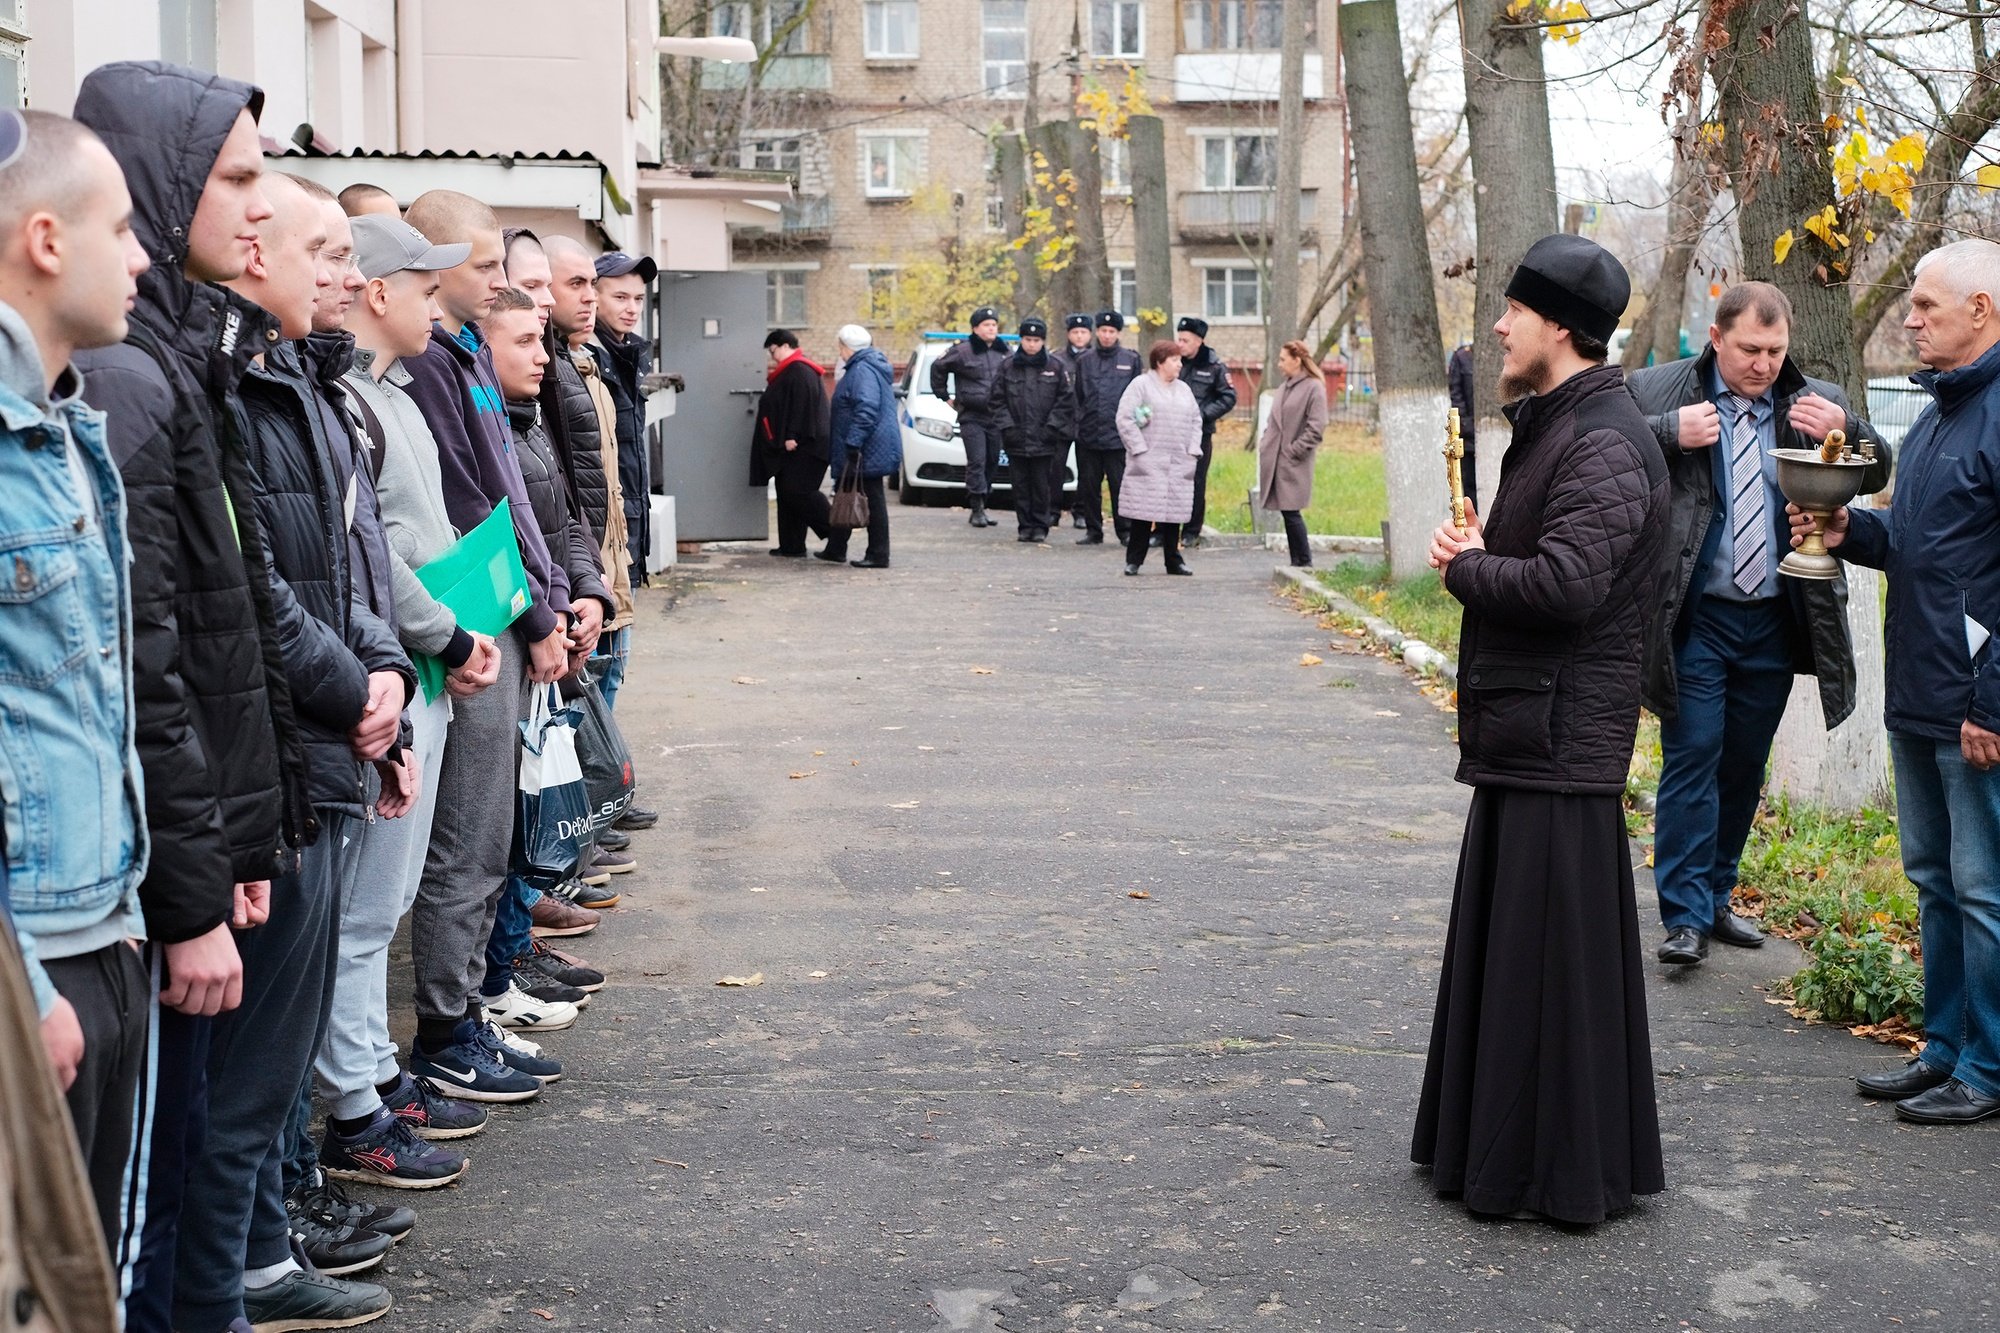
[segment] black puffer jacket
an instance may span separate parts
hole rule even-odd
[[[635,583],[643,582],[644,558],[650,543],[650,463],[643,420],[646,407],[641,384],[652,369],[651,347],[638,335],[620,335],[599,324],[597,331],[598,365],[616,406],[619,471]]]
[[[1018,351],[1005,362],[999,377],[995,418],[1009,456],[1050,457],[1066,452],[1073,437],[1075,418],[1075,390],[1066,362],[1045,350],[1032,358]]]
[[[1203,444],[1212,442],[1217,423],[1236,408],[1238,396],[1227,364],[1205,343],[1192,358],[1184,358],[1180,378],[1191,390],[1201,411]]]
[[[1640,664],[1654,610],[1660,550],[1667,518],[1668,480],[1665,464],[1616,367],[1597,366],[1509,409],[1514,431],[1484,530],[1485,549],[1462,552],[1448,565],[1446,586],[1464,606],[1459,658],[1460,782],[1581,794],[1617,794],[1624,789],[1638,720]]]
[[[1701,354],[1634,372],[1626,381],[1634,399],[1647,418],[1667,462],[1672,490],[1664,552],[1667,570],[1660,587],[1662,602],[1655,635],[1649,640],[1644,670],[1644,703],[1659,716],[1673,718],[1678,712],[1675,654],[1693,624],[1685,615],[1695,568],[1724,534],[1714,526],[1718,468],[1728,466],[1728,434],[1714,447],[1682,450],[1678,435],[1678,409],[1709,401],[1715,355],[1712,345]],[[1786,606],[1794,672],[1817,676],[1825,725],[1830,729],[1851,715],[1856,703],[1856,672],[1847,613],[1847,585],[1844,576],[1829,581],[1779,578],[1780,594]],[[1838,385],[1804,376],[1787,356],[1773,389],[1778,448],[1816,448],[1819,444],[1789,426],[1789,407],[1804,393],[1818,393],[1846,410],[1848,440],[1874,440],[1879,463],[1864,474],[1863,494],[1873,494],[1888,485],[1892,451],[1874,429],[1852,412],[1844,392]]]
[[[346,512],[350,481],[358,491],[350,441],[337,417],[329,421],[294,343],[281,343],[247,374],[241,392],[250,428],[247,452],[258,480],[257,505],[280,582],[275,595],[294,598],[310,619],[309,633],[287,653],[286,664],[305,744],[312,804],[363,816],[366,796],[362,772],[350,749],[346,733],[363,717],[372,671],[391,671],[405,676],[405,703],[414,689],[414,673],[391,627],[370,609],[367,570],[355,568]],[[328,425],[341,428],[338,437],[329,436]]]
[[[1138,353],[1120,344],[1108,349],[1094,346],[1077,355],[1075,362],[1077,402],[1075,441],[1079,448],[1123,452],[1124,444],[1117,430],[1117,408],[1124,392],[1144,367]]]
[[[152,849],[141,897],[148,934],[166,943],[194,938],[230,918],[233,882],[267,879],[295,862],[294,852],[318,833],[305,788],[305,767],[279,642],[305,632],[297,606],[280,626],[245,447],[237,385],[252,356],[277,343],[276,323],[247,300],[183,277],[187,236],[208,172],[240,113],[261,111],[262,93],[234,80],[151,61],[103,65],[82,81],[74,115],[97,132],[120,165],[135,202],[134,229],[150,257],[125,344],[79,355],[92,405],[106,412],[109,443],[125,482],[132,549],[136,723]]]
[[[560,448],[562,461],[580,517],[592,538],[599,540],[606,530],[609,490],[602,458],[602,433],[594,401],[575,366],[566,340],[557,337],[550,343],[551,357],[548,383],[553,385],[553,394],[545,387],[544,400],[553,397],[561,417]]]
[[[1011,356],[1009,348],[999,339],[988,342],[970,334],[934,360],[930,369],[930,385],[932,394],[942,400],[953,400],[958,416],[991,420],[997,408],[996,391],[1001,369]]]
[[[616,610],[600,572],[597,546],[572,509],[569,491],[552,443],[542,425],[540,403],[508,401],[507,412],[515,449],[538,525],[552,558],[567,576],[570,606],[586,595],[602,602],[607,624]]]

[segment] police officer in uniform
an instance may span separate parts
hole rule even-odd
[[[1237,395],[1227,364],[1206,345],[1207,321],[1190,315],[1179,320],[1175,339],[1183,359],[1179,379],[1191,389],[1202,416],[1201,453],[1196,469],[1193,507],[1190,521],[1184,526],[1181,545],[1183,549],[1199,545],[1205,519],[1205,490],[1217,422],[1236,408]]]
[[[1066,345],[1051,353],[1063,361],[1074,385],[1079,358],[1091,348],[1093,341],[1093,319],[1088,313],[1074,312],[1065,317]],[[1060,522],[1063,484],[1066,477],[1070,450],[1066,448],[1051,459],[1051,503],[1050,528],[1054,527]],[[1078,471],[1079,480],[1073,492],[1070,508],[1074,527],[1083,531],[1087,525],[1080,478],[1081,462],[1079,456]]]
[[[996,467],[1001,446],[994,413],[993,392],[1000,368],[1010,353],[1000,341],[997,311],[983,306],[972,313],[968,339],[953,346],[933,362],[930,373],[932,395],[950,402],[957,414],[959,430],[966,456],[966,484],[971,512],[969,524],[982,528],[996,525],[986,512],[991,468]]]
[[[1048,490],[1050,475],[1045,459],[1066,453],[1074,433],[1075,392],[1066,360],[1046,348],[1046,323],[1038,317],[1027,317],[1018,328],[1018,349],[1002,366],[996,394],[996,418],[1012,472],[1019,543],[1045,542],[1056,512]]]
[[[1117,505],[1125,467],[1125,448],[1117,429],[1117,409],[1123,393],[1143,367],[1139,355],[1119,342],[1124,318],[1115,310],[1105,310],[1096,316],[1095,345],[1077,357],[1077,415],[1076,436],[1079,477],[1078,499],[1084,513],[1087,531],[1077,544],[1104,544],[1101,498],[1102,486],[1109,482],[1115,534],[1123,542],[1128,524],[1118,513]]]

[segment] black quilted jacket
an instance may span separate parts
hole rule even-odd
[[[1484,530],[1485,549],[1464,552],[1448,566],[1446,586],[1464,605],[1459,661],[1460,782],[1581,794],[1617,794],[1624,789],[1638,720],[1642,662],[1654,608],[1669,489],[1666,467],[1650,430],[1615,367],[1599,365],[1509,409],[1515,429]]]
[[[600,539],[606,530],[609,490],[602,458],[602,430],[594,400],[573,362],[567,341],[558,337],[549,343],[551,353],[550,380],[555,404],[560,410],[560,457],[581,517],[592,539]]]
[[[238,81],[154,62],[101,66],[82,82],[75,117],[96,130],[121,166],[134,200],[133,228],[150,257],[126,343],[78,355],[91,405],[107,412],[107,437],[126,486],[131,547],[137,745],[144,775],[151,856],[140,894],[148,935],[165,943],[193,939],[229,918],[233,882],[268,879],[295,862],[294,850],[317,835],[280,644],[303,629],[297,608],[281,623],[256,508],[236,387],[253,354],[277,343],[275,321],[241,296],[184,278],[186,238],[209,169],[240,112],[261,110],[262,93]]]

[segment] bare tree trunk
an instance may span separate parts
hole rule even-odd
[[[1350,125],[1356,159],[1371,164],[1360,174],[1357,207],[1374,356],[1379,419],[1387,482],[1391,575],[1397,578],[1415,577],[1426,569],[1427,534],[1450,517],[1440,451],[1448,405],[1443,351],[1414,145],[1396,0],[1361,0],[1338,9]]]
[[[1669,233],[1659,275],[1624,352],[1621,365],[1629,371],[1675,359],[1680,355],[1680,334],[1686,312],[1686,281],[1715,195],[1713,174],[1697,148],[1678,148],[1668,187]]]
[[[1129,154],[1138,302],[1141,309],[1159,311],[1159,320],[1140,319],[1141,346],[1165,332],[1173,308],[1172,283],[1171,224],[1166,169],[1164,123],[1156,116],[1133,116],[1128,119]]]
[[[1512,430],[1499,410],[1500,347],[1488,331],[1504,311],[1506,285],[1530,244],[1556,230],[1557,202],[1542,49],[1544,29],[1506,24],[1507,0],[1458,0],[1471,162],[1475,183],[1476,268],[1475,323],[1477,447],[1483,475],[1494,478]]]
[[[1055,123],[1066,147],[1067,165],[1076,184],[1073,193],[1076,245],[1074,266],[1077,270],[1077,295],[1082,304],[1077,308],[1106,309],[1111,305],[1107,244],[1103,221],[1101,164],[1096,133],[1072,119]]]
[[[1021,135],[1010,131],[1001,136],[995,148],[1001,198],[1005,203],[1007,233],[1010,241],[1019,243],[1025,231],[1025,211],[1028,204],[1026,143]],[[1040,298],[1040,281],[1031,250],[1023,246],[1012,251],[1015,276],[1013,305],[1015,310],[1025,312],[1035,308]]]
[[[1044,173],[1053,180],[1067,168],[1067,142],[1060,128],[1062,122],[1042,122],[1031,129],[1027,135],[1028,171],[1030,179]],[[1052,310],[1070,311],[1102,308],[1086,305],[1081,297],[1078,264],[1073,250],[1069,262],[1063,267],[1047,274],[1043,289]],[[1053,203],[1053,191],[1036,188],[1040,202],[1051,207],[1057,226],[1061,226],[1068,220],[1067,211]],[[1044,165],[1035,165],[1038,158]]]
[[[1299,334],[1300,251],[1304,65],[1314,4],[1293,3],[1285,5],[1281,40],[1276,184],[1272,221],[1271,273],[1266,318],[1265,384],[1274,386],[1278,347]],[[1400,50],[1396,60],[1399,77],[1402,69]]]
[[[1854,350],[1849,293],[1820,262],[1810,238],[1802,239],[1783,265],[1774,256],[1775,238],[1834,201],[1808,24],[1809,0],[1745,0],[1714,21],[1726,23],[1731,41],[1716,57],[1712,70],[1739,211],[1745,278],[1776,283],[1793,303],[1790,355],[1803,372],[1845,386],[1853,403],[1866,404]],[[1811,680],[1798,682],[1773,749],[1773,787],[1830,809],[1851,810],[1881,798],[1889,780],[1886,736],[1880,724],[1883,694],[1883,638],[1877,573],[1848,564],[1849,621],[1856,661],[1858,701],[1853,718],[1833,733],[1826,733]]]

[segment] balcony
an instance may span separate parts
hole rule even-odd
[[[1279,94],[1279,54],[1274,51],[1231,51],[1188,52],[1175,56],[1173,70],[1173,94],[1175,102],[1276,102]],[[1303,94],[1307,102],[1324,99],[1324,58],[1315,51],[1305,56]]]
[[[763,90],[790,92],[824,92],[832,90],[831,57],[825,54],[780,54],[769,58],[759,85]],[[701,87],[706,92],[740,91],[747,85],[753,65],[706,60],[701,67]]]
[[[1180,239],[1187,242],[1230,241],[1271,237],[1276,212],[1274,192],[1262,188],[1233,191],[1185,191],[1178,195],[1178,222]],[[1316,189],[1302,189],[1300,203],[1301,240],[1316,239]]]
[[[833,211],[830,196],[807,196],[784,202],[769,225],[744,225],[734,228],[733,235],[737,240],[754,245],[824,245],[831,241]]]

